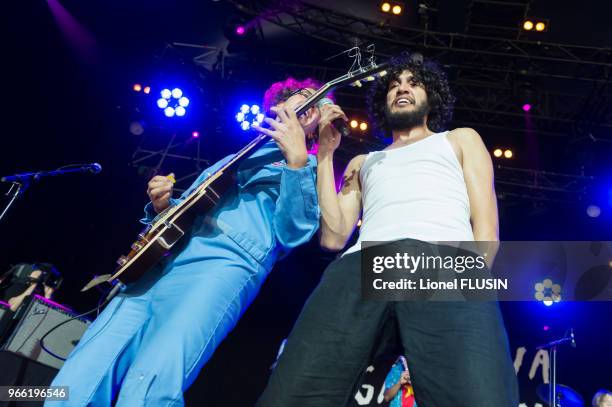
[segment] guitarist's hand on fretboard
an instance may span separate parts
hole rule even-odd
[[[270,127],[269,129],[254,126],[254,129],[273,138],[284,156],[288,167],[295,169],[304,167],[307,163],[307,153],[306,138],[305,134],[314,131],[317,127],[320,116],[317,109],[313,107],[307,111],[298,118],[295,112],[298,106],[305,102],[307,98],[303,94],[299,93],[290,97],[286,102],[271,108],[272,112],[276,113],[276,119],[266,118],[265,121]],[[312,94],[315,90],[309,89]]]
[[[156,212],[159,213],[166,209],[169,206],[173,188],[174,180],[174,174],[172,173],[166,176],[156,175],[148,183],[147,193]]]

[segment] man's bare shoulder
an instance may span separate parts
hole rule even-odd
[[[451,140],[456,142],[460,145],[467,144],[477,143],[482,141],[482,139],[478,132],[472,128],[464,127],[460,128],[456,128],[448,132],[448,136]]]
[[[349,162],[347,168],[353,168],[360,169],[367,157],[367,154],[361,154],[356,156]]]

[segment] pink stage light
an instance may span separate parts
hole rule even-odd
[[[200,136],[199,132],[195,131],[193,132],[192,133],[192,137],[195,138],[199,138],[199,134]]]
[[[241,36],[245,34],[246,30],[244,26],[239,25],[239,26],[236,27],[235,31],[237,35]]]
[[[525,112],[529,112],[530,111],[532,106],[528,103],[527,103],[523,105],[522,108]]]
[[[548,331],[549,330],[549,326],[547,325],[546,324],[543,328],[544,331]]]

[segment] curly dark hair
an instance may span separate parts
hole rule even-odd
[[[413,75],[415,82],[423,86],[426,92],[430,111],[428,115],[427,124],[430,129],[437,132],[444,130],[447,123],[451,120],[455,98],[451,93],[446,75],[437,63],[418,53],[412,54],[405,52],[391,59],[387,74],[377,79],[371,88],[367,96],[367,103],[368,113],[376,134],[380,137],[388,137],[391,130],[385,114],[386,106],[386,98],[391,80],[397,79],[404,70],[409,70]]]

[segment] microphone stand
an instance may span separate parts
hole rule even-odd
[[[9,201],[0,215],[0,221],[1,221],[12,205],[27,189],[30,185],[32,181],[36,181],[42,177],[62,175],[67,173],[82,172],[87,170],[92,171],[89,166],[80,165],[73,168],[60,169],[49,171],[29,172],[6,176],[0,178],[0,182],[11,182],[11,186],[9,190],[5,195],[10,197]]]
[[[537,350],[545,349],[549,349],[552,355],[551,362],[549,366],[549,374],[552,381],[549,387],[549,397],[548,402],[549,406],[554,407],[560,407],[560,396],[558,400],[556,385],[556,362],[557,350],[559,346],[565,343],[570,342],[572,347],[576,346],[575,340],[572,327],[570,336],[568,338],[567,334],[561,339],[553,341],[543,345],[536,347]]]
[[[0,215],[0,222],[5,215],[16,199],[23,194],[29,185],[29,181],[25,181],[22,183],[13,181],[9,191],[4,195],[8,196],[12,196]]]

